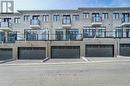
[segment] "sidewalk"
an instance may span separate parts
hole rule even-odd
[[[129,62],[130,62],[130,57],[84,57],[82,58],[88,62],[88,63],[99,62],[125,62],[123,61],[127,62],[126,61]]]
[[[90,57],[83,57],[79,59],[50,59],[45,62],[42,61],[44,60],[16,60],[2,61],[4,62],[0,61],[0,64],[9,65],[37,65],[48,64],[52,65],[50,64],[54,65],[53,64],[55,65],[56,64],[81,64],[94,63],[98,63],[113,62],[130,62],[130,57],[114,57],[116,58],[110,57],[101,57],[103,58],[95,57],[96,58]]]

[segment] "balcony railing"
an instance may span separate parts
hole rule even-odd
[[[0,43],[15,43],[15,42],[17,39],[17,34],[15,33],[9,33],[5,34],[4,32],[0,32]]]
[[[112,31],[98,30],[100,31],[96,30],[92,30],[92,31],[87,30],[87,32],[83,32],[83,34],[71,34],[73,33],[67,34],[37,34],[33,33],[25,34],[9,33],[11,34],[8,33],[7,36],[4,32],[0,32],[0,43],[15,43],[15,41],[81,41],[85,38],[130,38],[130,29],[123,30],[121,29],[117,29]]]
[[[130,17],[128,18],[124,18],[122,19],[122,23],[130,23]]]
[[[0,28],[11,28],[12,26],[13,25],[9,22],[0,22]]]
[[[54,34],[43,34],[45,35],[41,34],[27,34],[24,36],[26,41],[78,41],[82,40],[83,36],[82,38],[82,34],[79,34],[75,35],[77,34],[65,35],[60,35],[56,34],[58,35]]]
[[[37,20],[32,19],[30,22],[30,25],[40,25],[40,20],[37,19]]]
[[[83,38],[130,38],[130,29],[129,31],[127,30],[128,31],[119,30],[115,30],[113,31],[102,31],[104,32],[95,31],[87,32],[83,33]]]
[[[92,22],[102,22],[102,17],[92,17]]]
[[[68,20],[63,19],[62,22],[63,25],[71,24],[71,19],[66,19]]]

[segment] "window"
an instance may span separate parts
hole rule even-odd
[[[106,37],[106,30],[104,29],[97,29],[96,33],[96,37]]]
[[[5,33],[4,32],[0,32],[0,43],[5,40],[4,36],[5,38]]]
[[[56,32],[56,40],[64,40],[64,36],[63,33],[64,33],[63,29],[57,29]]]
[[[20,23],[20,18],[14,18],[14,23]]]
[[[30,16],[29,15],[25,15],[24,17],[24,21],[30,21]]]
[[[63,15],[63,24],[71,24],[71,19],[70,15]]]
[[[7,36],[8,35],[7,37],[7,41],[10,43],[14,43],[17,39],[17,32],[8,32]]]
[[[5,18],[4,17],[3,22],[11,22],[11,18]]]
[[[113,13],[113,19],[119,19],[119,13]]]
[[[25,33],[26,39],[28,41],[41,40],[48,40],[48,30],[46,29],[38,30],[34,30],[26,29],[24,33]]]
[[[0,22],[2,22],[2,19],[0,17]]]
[[[122,38],[123,36],[123,29],[116,29],[115,34],[116,37],[118,37]]]
[[[79,15],[73,15],[73,20],[75,21],[79,21]]]
[[[60,21],[60,16],[58,15],[54,15],[53,17],[53,21]]]
[[[40,15],[33,15],[32,18],[34,20],[39,20],[40,19]]]
[[[89,13],[83,13],[83,19],[85,19],[89,18]]]
[[[102,15],[102,19],[108,19],[109,17],[108,13],[103,13]]]
[[[106,31],[106,37],[109,38],[114,38],[115,36],[115,30],[109,30],[111,31]]]
[[[104,37],[102,38],[106,37],[106,29],[101,27],[102,28],[99,28],[95,29],[97,28],[88,27],[86,28],[84,28],[83,31],[83,36],[84,38],[88,38],[101,37],[99,38]]]
[[[66,33],[66,40],[80,40],[79,29],[69,29],[71,30],[67,30]]]
[[[125,37],[130,38],[130,29],[126,29]],[[124,34],[123,33],[123,35],[124,35]]]
[[[102,20],[102,19],[99,13],[92,13],[92,21],[95,22],[101,22]]]
[[[49,15],[43,15],[43,20],[42,18],[43,22],[48,22],[49,20]]]
[[[123,13],[122,16],[122,22],[130,22],[130,14],[128,13]]]
[[[84,28],[83,31],[83,37],[86,38],[91,38],[95,37],[96,33],[96,29],[90,28]]]

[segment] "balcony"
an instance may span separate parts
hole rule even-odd
[[[15,43],[15,42],[17,39],[17,33],[15,32],[0,32],[0,44],[3,43]]]
[[[92,26],[95,26],[100,27],[102,24],[102,18],[100,17],[92,17]]]
[[[63,20],[62,23],[62,27],[66,29],[70,29],[72,25],[71,22],[71,20],[69,19],[67,20]]]
[[[130,26],[130,18],[124,18],[123,20],[122,18],[122,22],[121,26],[127,27]]]
[[[12,24],[9,22],[0,22],[0,30],[6,32],[11,32],[12,30]]]
[[[33,29],[40,29],[41,28],[40,25],[40,20],[33,20],[33,18],[30,22],[30,27]]]

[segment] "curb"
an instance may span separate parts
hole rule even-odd
[[[0,64],[0,67],[2,65],[6,66],[10,65],[11,66],[16,65],[21,66],[23,66],[26,65],[24,66],[29,65],[65,65],[66,63],[66,65],[79,64],[85,64],[90,63],[88,64],[93,63],[105,63],[118,62],[130,62],[130,60],[113,60],[115,61],[112,60],[110,61],[95,61],[81,62],[66,62],[52,63],[16,63],[12,64],[14,63],[10,64]]]
[[[1,64],[8,62],[16,60],[14,59],[8,59],[10,60],[6,60],[0,61],[0,65]]]

